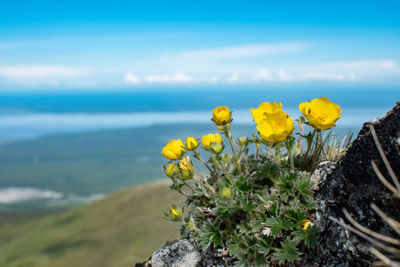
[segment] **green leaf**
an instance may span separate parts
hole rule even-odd
[[[275,249],[276,251],[276,259],[278,260],[279,264],[283,264],[286,261],[292,262],[299,259],[299,255],[300,255],[297,251],[294,243],[288,239],[287,239],[283,242],[281,242],[282,249]]]
[[[240,190],[244,192],[248,192],[248,191],[252,190],[252,185],[253,184],[249,183],[248,179],[244,178],[246,177],[241,176],[240,177],[236,183],[237,186],[239,190]]]
[[[266,224],[267,226],[271,227],[271,234],[274,238],[275,237],[279,236],[280,232],[284,229],[284,225],[283,227],[282,222],[280,219],[276,217],[272,217],[267,219]]]
[[[295,234],[294,241],[297,242],[297,243],[303,240],[306,246],[314,248],[317,244],[318,228],[314,226],[309,226],[306,230],[300,229],[293,234]]]
[[[306,197],[305,196],[305,200],[304,207],[308,210],[312,210],[317,208],[317,205],[314,199],[310,196]]]
[[[306,196],[310,196],[312,193],[311,187],[313,186],[313,183],[311,179],[301,179],[295,183],[295,187],[302,195]]]
[[[297,225],[300,225],[301,222],[306,219],[306,211],[299,209],[295,210],[289,210],[285,215],[289,220]]]
[[[242,199],[240,203],[242,208],[247,212],[250,213],[255,209],[255,207],[252,202],[251,202],[247,199]]]
[[[263,237],[259,240],[259,244],[258,245],[260,249],[260,253],[264,254],[266,255],[270,250],[272,246],[273,240],[273,238],[272,237],[262,236]]]
[[[228,248],[230,256],[231,255],[237,257],[240,255],[243,255],[244,253],[243,249],[237,244],[233,243],[229,244]]]

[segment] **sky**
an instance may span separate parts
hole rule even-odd
[[[152,88],[246,87],[250,86],[273,87],[279,86],[296,87],[330,86],[348,88],[400,88],[400,1],[237,1],[233,0],[227,1],[167,1],[163,0],[153,1],[90,1],[2,0],[0,12],[0,91],[85,90],[145,90]]]

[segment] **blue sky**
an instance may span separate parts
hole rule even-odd
[[[111,90],[119,89],[144,90],[148,88],[171,87],[191,88],[195,87],[258,86],[266,87],[283,86],[329,86],[358,88],[371,87],[399,87],[400,83],[400,1],[320,1],[130,1],[7,1],[1,2],[0,17],[0,90]]]

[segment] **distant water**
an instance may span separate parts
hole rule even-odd
[[[0,93],[0,139],[34,138],[42,135],[121,128],[150,126],[156,124],[195,123],[206,123],[210,122],[211,111],[215,106],[226,105],[232,110],[235,123],[245,124],[252,123],[252,119],[249,109],[257,106],[262,102],[282,102],[284,110],[295,118],[300,115],[297,107],[299,103],[310,100],[316,97],[326,96],[342,107],[342,116],[337,126],[354,129],[359,129],[363,122],[383,116],[390,109],[400,100],[400,90],[394,89],[383,89],[353,90],[337,89],[317,90],[293,89],[267,90],[255,89],[249,90],[241,89],[216,91],[211,89],[203,90],[188,90],[136,92],[94,92],[72,93]]]
[[[122,128],[150,126],[156,124],[198,123],[210,123],[211,111],[205,111],[160,112],[111,113],[24,113],[8,115],[0,115],[0,139],[8,139],[33,138],[45,135],[61,133],[67,133]],[[382,116],[386,113],[386,110],[377,108],[371,109],[350,109],[344,108],[342,111],[342,118],[336,123],[340,127],[355,130],[360,128],[363,122]],[[250,110],[233,110],[234,123],[239,124],[253,124]],[[290,109],[285,111],[295,119],[301,114],[298,110]]]

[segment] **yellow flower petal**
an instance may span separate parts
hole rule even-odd
[[[271,114],[266,114],[266,117],[257,125],[257,129],[262,139],[268,142],[274,143],[284,141],[291,134],[294,129],[294,123],[291,117],[283,111],[279,111],[279,112]]]
[[[311,223],[311,221],[309,220],[303,220],[300,225],[300,227],[302,227],[305,232]]]
[[[195,150],[199,145],[199,144],[195,138],[189,136],[186,140],[185,142],[186,144],[187,149],[191,151]]]
[[[220,135],[217,133],[215,134],[210,134],[203,136],[202,141],[201,140],[203,147],[207,150],[209,150],[212,143],[222,143],[222,139]]]
[[[173,140],[169,141],[167,145],[162,149],[162,155],[164,155],[167,159],[174,160],[181,158],[184,155],[185,151],[183,142],[179,139],[177,140]]]
[[[280,111],[282,111],[282,105],[281,103],[277,104],[276,102],[263,102],[265,103],[261,103],[258,108],[255,109],[251,108],[250,110],[255,122],[258,124],[264,119],[265,119],[266,114],[271,114],[276,113]]]
[[[335,126],[336,121],[340,118],[341,113],[341,109],[339,105],[331,102],[328,98],[324,97],[314,99],[309,102],[304,102],[299,105],[299,109],[302,113],[307,119],[309,124],[315,128],[323,130],[329,129]]]
[[[219,126],[222,125],[229,123],[231,118],[231,114],[228,107],[226,106],[219,106],[214,109],[212,113],[213,115],[213,120],[215,123],[215,124]]]

